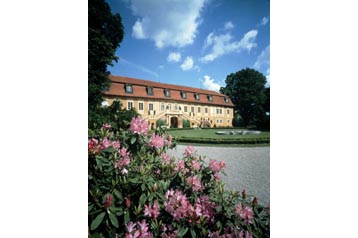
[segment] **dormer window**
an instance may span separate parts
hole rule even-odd
[[[200,96],[199,93],[195,93],[194,96],[196,100],[200,100]]]
[[[166,97],[170,97],[170,90],[168,89],[164,89],[164,94]]]
[[[181,91],[181,95],[182,99],[186,99],[186,92],[185,91]]]
[[[212,95],[208,95],[208,101],[212,102],[213,100],[213,99]]]
[[[133,93],[133,88],[131,84],[127,84],[126,83],[125,88],[126,93]]]
[[[148,86],[147,89],[147,95],[154,95],[153,91],[153,87]]]
[[[229,103],[229,98],[227,97],[225,97],[224,101],[225,99],[225,103]]]

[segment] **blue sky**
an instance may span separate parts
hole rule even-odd
[[[227,75],[238,71],[247,67],[256,69],[267,77],[269,86],[270,74],[270,0],[136,0],[107,0],[113,12],[121,14],[125,32],[124,39],[115,53],[121,60],[108,68],[111,74],[132,77],[166,83],[176,84],[218,91],[221,86],[225,86],[225,80]]]

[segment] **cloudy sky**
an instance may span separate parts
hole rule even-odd
[[[119,12],[122,17],[122,22],[124,26],[125,36],[115,54],[121,59],[112,67],[108,67],[111,74],[132,77],[166,83],[176,84],[218,91],[221,86],[225,86],[225,80],[227,75],[238,71],[247,67],[256,69],[267,77],[269,86],[270,74],[270,0],[135,0],[107,0],[113,12]]]

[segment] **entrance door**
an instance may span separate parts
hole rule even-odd
[[[173,128],[178,128],[178,118],[176,117],[171,117],[170,123],[170,127]]]

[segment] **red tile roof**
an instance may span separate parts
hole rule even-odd
[[[132,97],[141,98],[150,98],[170,100],[177,101],[195,103],[226,106],[232,107],[234,106],[229,97],[214,91],[178,85],[161,83],[145,80],[126,77],[109,75],[111,83],[109,90],[104,92],[105,95],[118,96]],[[131,84],[133,88],[133,93],[125,93],[125,84]],[[153,87],[154,95],[147,95],[147,86]],[[166,97],[164,94],[164,89],[170,89],[170,97]],[[181,91],[186,91],[186,99],[181,98]],[[200,97],[200,100],[196,100],[194,96],[195,93],[199,93]],[[213,99],[212,101],[208,101],[208,95],[211,95]],[[225,96],[230,100],[227,104],[225,101]]]

